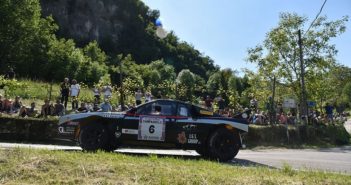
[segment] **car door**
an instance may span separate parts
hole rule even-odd
[[[201,129],[204,125],[199,124],[196,117],[192,115],[192,105],[184,103],[178,103],[177,110],[177,117],[174,124],[172,129],[175,140],[173,140],[177,145],[178,146],[182,148],[196,148],[198,144],[199,146],[201,143],[200,137],[202,136]]]
[[[144,145],[159,145],[161,146],[166,143],[170,140],[168,135],[168,126],[175,122],[174,116],[176,109],[176,103],[172,101],[162,100],[151,102],[140,107],[138,107],[134,116],[126,116],[125,119],[124,130],[122,129],[123,138],[127,141],[134,141],[135,144]]]

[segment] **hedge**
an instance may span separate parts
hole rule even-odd
[[[264,126],[250,125],[249,132],[243,135],[243,141],[248,146],[268,146],[291,145],[311,144],[312,145],[344,145],[350,143],[350,136],[342,124],[336,124],[338,125],[320,126],[289,126],[287,131],[287,127],[283,125]],[[29,118],[7,117],[0,116],[0,141],[4,141],[8,140],[20,142],[27,141],[43,141],[58,138],[57,127],[58,119],[43,119]]]
[[[249,132],[243,136],[243,140],[247,143],[248,146],[268,146],[291,145],[301,145],[305,144],[310,145],[343,145],[350,144],[350,136],[343,125],[344,124],[337,124],[335,125],[326,125],[312,126],[308,125],[288,126],[288,128],[284,125],[261,126],[255,125],[250,125]]]
[[[48,119],[30,118],[8,117],[0,117],[0,141],[5,141],[9,140],[14,141],[39,141],[48,139],[57,138],[57,127],[58,119]]]

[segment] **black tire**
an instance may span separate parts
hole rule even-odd
[[[201,155],[201,157],[205,158],[209,158],[209,153],[207,145],[205,146],[201,146],[200,148],[196,149],[196,152]]]
[[[84,125],[81,129],[79,136],[79,143],[83,150],[88,151],[106,150],[107,149],[109,144],[108,139],[108,134],[106,129],[102,124],[96,123],[89,123],[91,124]]]
[[[211,134],[211,135],[208,142],[209,155],[211,159],[214,159],[223,162],[231,160],[236,156],[239,150],[240,146],[240,141],[238,133],[227,130],[229,129],[223,128],[219,128]]]

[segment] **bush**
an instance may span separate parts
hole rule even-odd
[[[0,116],[0,138],[4,140],[27,141],[39,141],[57,137],[57,119],[44,119],[30,118],[8,117]]]

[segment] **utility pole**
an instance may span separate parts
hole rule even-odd
[[[123,78],[122,69],[123,61],[121,58],[119,62],[120,74],[120,98],[121,110],[124,111],[124,95],[123,82]]]
[[[305,81],[304,77],[305,73],[304,63],[303,56],[303,46],[302,48],[303,42],[301,36],[301,30],[298,30],[298,42],[299,46],[300,68],[301,72],[300,79],[301,90],[300,107],[300,117],[304,122],[306,125],[308,122],[308,117],[307,100],[306,89],[305,85]]]
[[[270,112],[271,110],[271,120],[274,125],[276,122],[276,117],[275,104],[275,100],[274,102],[275,98],[276,82],[276,77],[274,74],[273,78],[272,97],[271,108]]]

